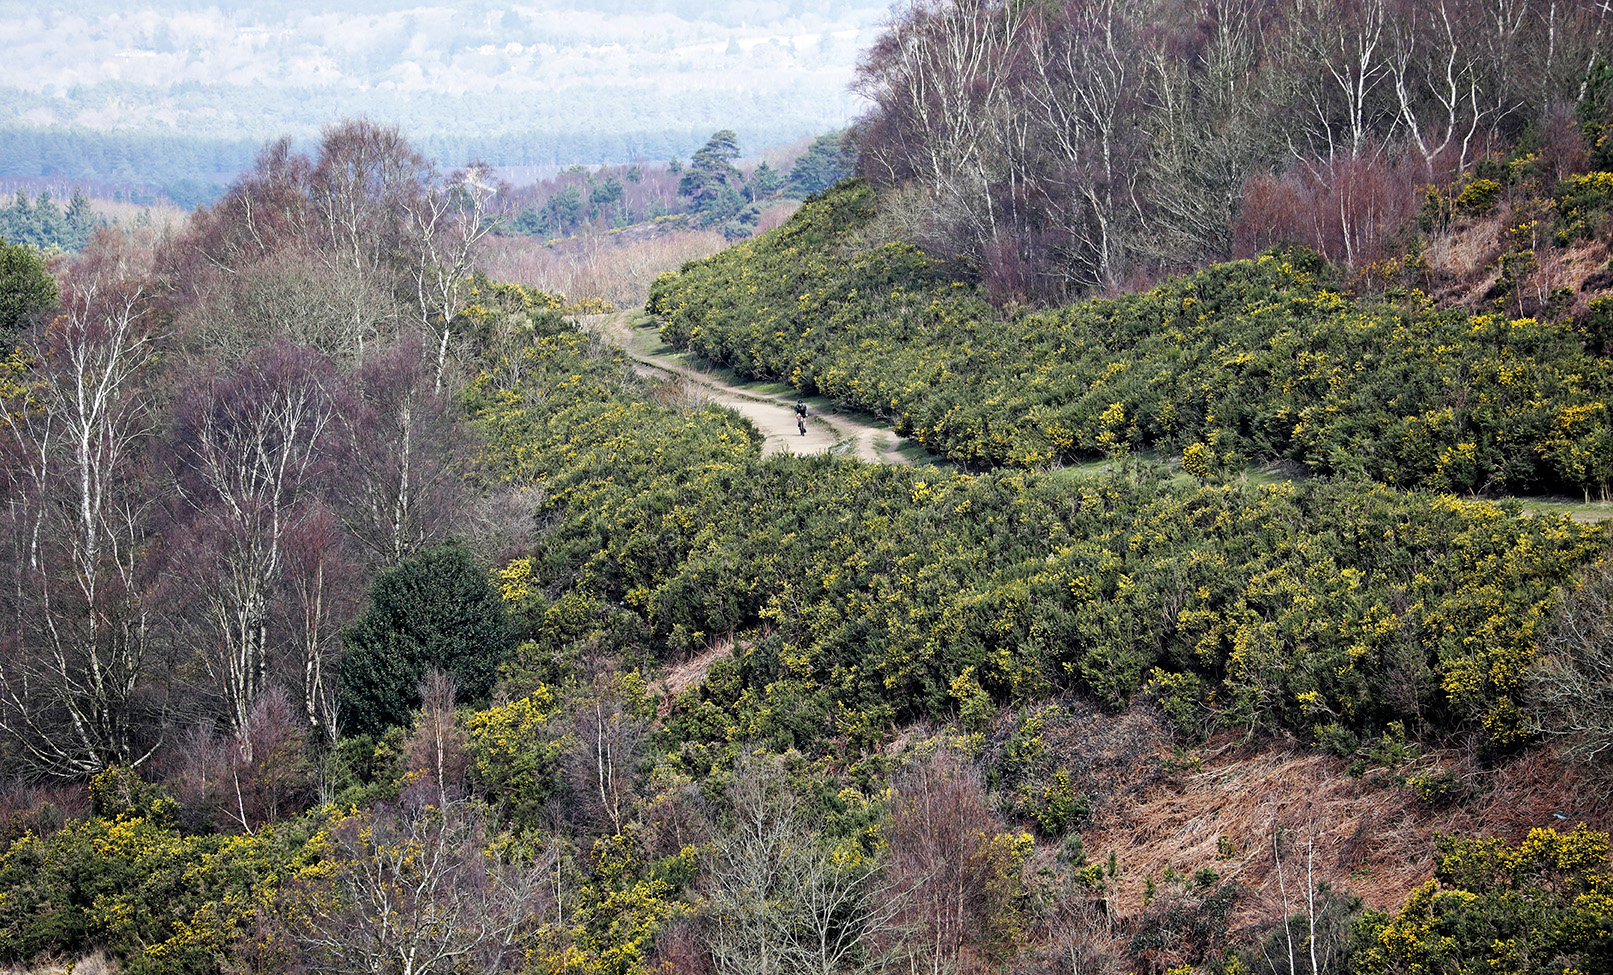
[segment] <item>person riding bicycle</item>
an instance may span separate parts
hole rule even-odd
[[[803,401],[798,400],[794,408],[800,434],[804,436],[806,433],[805,421],[808,415],[807,408]]]

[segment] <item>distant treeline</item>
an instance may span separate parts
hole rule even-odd
[[[697,226],[720,229],[730,240],[748,236],[758,224],[761,206],[779,196],[798,199],[824,191],[853,172],[856,163],[839,132],[817,137],[787,168],[776,169],[765,161],[742,173],[737,166],[741,148],[735,132],[726,129],[716,132],[685,166],[675,155],[666,164],[602,166],[595,172],[579,164],[529,186],[507,188],[501,195],[502,221],[499,232],[551,238],[574,235],[590,227],[600,229],[620,228],[673,215],[688,215]]]
[[[163,184],[189,178],[237,173],[249,168],[262,142],[257,139],[228,140],[135,132],[99,132],[81,129],[50,130],[26,128],[0,128],[0,177],[23,178],[57,178],[73,180]]]
[[[9,127],[0,129],[0,178],[58,180],[142,187],[140,202],[150,202],[146,195],[158,191],[186,209],[216,199],[234,176],[250,168],[263,141],[257,138],[225,139],[171,134]],[[664,161],[681,156],[687,158],[704,144],[711,132],[692,128],[617,132],[519,132],[488,136],[423,136],[414,140],[424,155],[449,168],[477,159],[496,166],[558,167],[606,162]],[[800,137],[798,129],[781,127],[739,132],[744,144],[753,146],[784,143]],[[313,142],[296,143],[305,152]]]
[[[88,199],[81,190],[75,190],[64,212],[48,192],[42,192],[35,200],[30,200],[27,194],[19,190],[11,203],[0,208],[0,239],[13,244],[26,244],[42,249],[54,247],[64,250],[77,250],[86,244],[100,221],[93,211]]]

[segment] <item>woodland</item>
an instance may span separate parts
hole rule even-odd
[[[1608,558],[1613,318],[1613,80],[1601,6],[1559,2],[917,3],[899,7],[858,70],[869,113],[790,162],[740,167],[737,136],[723,129],[676,169],[579,168],[529,188],[502,187],[481,163],[445,172],[397,130],[362,118],[332,124],[308,152],[283,139],[178,229],[92,226],[79,247],[0,246],[0,964],[21,972],[742,973],[1565,974],[1613,971],[1613,567]],[[918,464],[770,451],[755,424],[584,327],[610,306],[488,275],[489,257],[514,237],[651,237],[695,224],[729,244],[646,282],[639,320],[692,362],[882,420],[926,451]],[[805,196],[783,225],[751,235],[765,201]],[[0,215],[55,210],[22,196]]]

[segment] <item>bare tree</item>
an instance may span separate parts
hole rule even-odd
[[[999,819],[991,811],[977,773],[945,751],[939,751],[907,772],[897,783],[886,831],[889,847],[885,896],[902,905],[890,929],[878,939],[892,943],[887,950],[903,955],[906,969],[934,973],[986,970],[1012,954],[1017,900],[1022,885]]]
[[[1318,84],[1310,93],[1312,143],[1306,150],[1309,155],[1331,157],[1341,153],[1360,153],[1375,134],[1378,119],[1388,108],[1381,89],[1390,75],[1386,33],[1388,18],[1387,0],[1350,0],[1344,3],[1299,0],[1293,11],[1294,22],[1305,38],[1303,54],[1319,70]]]
[[[226,802],[226,807],[238,827],[247,833],[302,810],[312,797],[312,789],[302,766],[305,731],[291,697],[279,685],[271,685],[256,699],[242,735],[250,741],[250,747],[230,749],[229,764],[233,789],[233,803]]]
[[[199,328],[208,348],[218,349],[228,360],[239,360],[252,349],[278,339],[315,349],[341,363],[354,365],[368,340],[373,342],[374,324],[396,316],[397,312],[385,278],[375,273],[364,274],[349,265],[310,250],[307,242],[292,242],[229,278],[227,300],[219,301]]]
[[[720,842],[701,910],[711,923],[710,951],[719,971],[751,973],[811,973],[817,975],[881,971],[893,962],[873,933],[889,924],[901,898],[882,897],[878,885],[881,865],[874,856],[830,849],[808,825],[776,761],[751,752],[736,763],[731,794],[735,808],[734,830]]]
[[[319,253],[359,279],[396,280],[391,258],[410,240],[405,221],[411,207],[415,207],[434,179],[431,165],[416,152],[397,128],[382,126],[363,119],[346,121],[324,130],[317,159],[308,177],[308,199],[321,228]],[[368,343],[377,337],[377,323],[372,317],[370,305],[355,290],[350,310],[360,359]]]
[[[455,321],[465,306],[464,287],[474,267],[477,244],[495,228],[489,209],[500,189],[490,166],[483,163],[475,163],[403,202],[407,217],[406,236],[410,250],[410,273],[422,330],[433,337],[435,348],[434,392],[440,395]]]
[[[1470,25],[1461,22],[1461,6],[1447,0],[1440,0],[1434,9],[1425,11],[1414,5],[1394,22],[1393,32],[1395,44],[1389,64],[1401,118],[1412,144],[1424,159],[1428,178],[1434,178],[1436,162],[1449,149],[1454,150],[1456,169],[1465,171],[1475,160],[1478,136],[1488,110],[1482,99],[1478,53],[1467,40]]]
[[[1024,10],[1018,5],[966,0],[913,0],[896,11],[886,32],[860,63],[854,88],[877,107],[868,124],[881,129],[862,138],[864,163],[890,182],[916,177],[929,191],[938,248],[977,256],[996,233],[996,210],[990,198],[992,187],[1006,172],[1006,151],[1013,143],[1011,88],[1015,74],[1005,63],[1024,24]]]
[[[1529,674],[1526,700],[1539,717],[1542,733],[1565,743],[1568,754],[1605,769],[1613,755],[1613,566],[1604,561],[1590,569],[1577,587],[1565,593],[1540,636],[1540,658]]]
[[[285,247],[306,244],[314,238],[317,219],[308,201],[309,161],[293,151],[289,138],[266,145],[259,153],[252,168],[214,205],[197,211],[182,234],[172,242],[160,258],[160,271],[172,286],[180,303],[194,302],[199,289],[210,287],[218,277],[231,278]]]
[[[454,801],[447,806],[385,807],[346,820],[333,831],[334,869],[326,886],[304,890],[286,912],[296,937],[315,957],[320,970],[331,973],[418,975],[467,975],[521,970],[525,950],[539,926],[555,912],[547,878],[556,872],[552,850],[537,862],[509,861],[489,853],[484,814],[474,805]]]
[[[1299,831],[1277,823],[1272,834],[1273,866],[1277,875],[1282,913],[1280,921],[1262,943],[1242,953],[1248,967],[1278,975],[1333,975],[1347,969],[1343,962],[1349,935],[1349,909],[1346,902],[1316,878],[1315,825],[1307,805],[1303,836],[1303,873],[1293,862]]]
[[[0,665],[0,727],[39,771],[81,777],[115,764],[138,765],[153,749],[135,725],[136,695],[152,657],[151,593],[147,568],[153,549],[147,492],[139,482],[140,457],[155,428],[150,394],[142,385],[156,346],[151,324],[143,313],[144,294],[123,259],[111,254],[103,263],[93,258],[64,289],[62,314],[25,350],[31,366],[11,384],[0,379],[0,437],[4,437],[5,522],[9,535],[8,623]]]
[[[465,734],[456,721],[454,705],[459,690],[452,677],[440,667],[431,667],[421,682],[419,690],[422,705],[407,752],[408,772],[419,777],[409,790],[419,793],[424,801],[434,801],[443,809],[461,797],[469,760],[465,747]]]
[[[303,494],[314,474],[321,440],[332,416],[329,363],[308,350],[277,344],[258,351],[229,374],[201,383],[182,403],[174,448],[174,476],[189,519],[175,565],[196,597],[202,617],[191,636],[220,689],[244,754],[250,757],[250,739],[242,734],[270,666],[272,604],[286,566],[286,542],[299,518]]]
[[[1268,95],[1261,69],[1259,10],[1255,3],[1244,0],[1225,4],[1203,3],[1198,8],[1201,38],[1183,50],[1184,41],[1164,36],[1141,48],[1137,54],[1147,65],[1146,93],[1153,105],[1147,124],[1151,138],[1147,167],[1148,222],[1141,246],[1160,267],[1224,258],[1230,249],[1232,226],[1246,178],[1269,158],[1273,133],[1266,121]]]
[[[1086,891],[1067,894],[1052,906],[1047,921],[1047,938],[1043,945],[1043,954],[1056,959],[1056,971],[1070,975],[1096,975],[1116,969],[1124,951],[1126,939],[1104,900]]]
[[[460,437],[441,397],[430,391],[431,378],[424,368],[421,348],[409,338],[374,356],[353,374],[348,397],[342,404],[336,421],[341,434],[343,476],[332,485],[342,522],[377,565],[391,567],[447,537],[456,515],[468,504],[457,466]]]
[[[1136,190],[1144,169],[1136,153],[1143,139],[1140,127],[1144,66],[1136,56],[1137,46],[1128,12],[1115,0],[1071,8],[1063,21],[1033,20],[1025,32],[1028,61],[1024,90],[1036,128],[1035,141],[1056,157],[1049,195],[1060,223],[1070,229],[1078,250],[1071,273],[1080,285],[1112,289],[1119,287],[1131,238],[1143,216]]]
[[[568,781],[574,801],[573,810],[589,826],[620,834],[636,790],[638,752],[646,736],[647,722],[633,712],[614,676],[599,673],[573,709],[564,761]]]
[[[282,597],[285,602],[289,641],[293,645],[295,673],[289,676],[291,685],[300,688],[303,715],[310,729],[320,731],[333,742],[338,735],[335,685],[340,653],[339,626],[354,615],[361,594],[359,575],[347,552],[347,541],[334,516],[316,502],[299,513],[286,537]]]

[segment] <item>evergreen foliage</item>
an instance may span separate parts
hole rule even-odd
[[[371,591],[369,609],[343,632],[344,653],[341,668],[340,702],[342,727],[351,734],[378,734],[391,725],[407,722],[418,701],[418,687],[425,672],[433,666],[444,668],[455,680],[465,700],[485,700],[512,637],[500,598],[488,577],[462,547],[446,546],[424,551],[378,576]]]
[[[0,237],[15,244],[27,244],[39,249],[55,248],[70,251],[82,249],[101,222],[82,190],[75,188],[65,213],[47,191],[43,191],[32,202],[20,188],[11,204],[0,208]]]
[[[1357,949],[1352,970],[1363,975],[1385,975],[1402,972],[1450,973],[1487,970],[1525,973],[1604,972],[1613,961],[1613,879],[1609,875],[1609,835],[1580,825],[1567,833],[1538,827],[1516,846],[1495,839],[1447,837],[1439,845],[1435,878],[1418,888],[1397,912],[1367,911],[1353,932]]]
[[[9,244],[0,236],[0,348],[9,351],[27,329],[38,323],[46,312],[55,306],[59,296],[55,281],[48,272],[37,249],[25,244]]]
[[[621,358],[590,357],[580,335],[547,339],[518,386],[474,385],[469,399],[488,440],[486,460],[511,478],[543,482],[555,526],[532,565],[526,614],[539,636],[511,661],[529,667],[579,641],[607,640],[617,606],[642,616],[655,652],[685,653],[729,632],[755,635],[745,652],[714,667],[707,683],[681,698],[668,727],[708,762],[707,746],[755,738],[776,748],[825,749],[825,726],[855,741],[878,735],[893,722],[953,713],[963,673],[998,703],[1034,702],[1067,688],[1122,702],[1164,673],[1193,675],[1175,708],[1210,712],[1223,724],[1358,736],[1400,719],[1434,730],[1482,728],[1493,743],[1510,746],[1530,733],[1517,699],[1535,651],[1534,628],[1560,585],[1596,556],[1604,533],[1555,518],[1524,516],[1518,506],[1325,483],[1179,488],[1141,472],[1083,480],[1016,470],[968,476],[918,468],[875,468],[825,457],[760,459],[750,425],[721,409],[679,413],[627,395]]]
[[[818,137],[793,164],[786,178],[785,188],[792,196],[805,197],[820,193],[842,180],[855,174],[855,157],[847,145],[843,133],[832,133]]]

